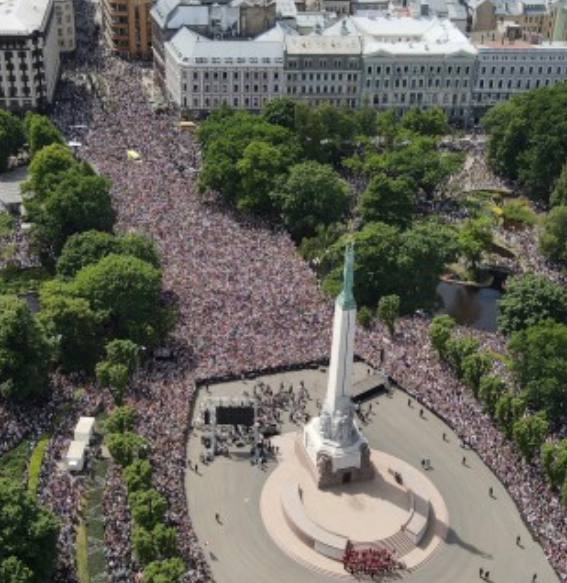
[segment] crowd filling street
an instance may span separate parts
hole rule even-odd
[[[327,359],[330,351],[332,300],[324,296],[313,273],[299,255],[290,237],[279,229],[251,220],[224,208],[212,193],[199,194],[196,183],[200,157],[197,139],[179,129],[176,112],[154,113],[140,84],[148,68],[101,55],[91,28],[78,26],[80,51],[67,64],[53,118],[68,137],[82,141],[78,154],[111,179],[120,232],[137,231],[152,238],[161,252],[165,290],[179,310],[179,319],[169,344],[170,359],[151,358],[133,380],[129,400],[139,410],[138,432],[150,440],[155,485],[170,501],[166,520],[178,528],[179,547],[188,564],[186,583],[213,580],[199,540],[192,530],[184,490],[185,450],[190,424],[189,414],[198,381],[235,377],[254,371],[283,369]],[[526,464],[478,403],[436,356],[427,338],[428,318],[417,316],[402,319],[393,338],[377,323],[369,332],[357,329],[357,353],[374,367],[385,369],[407,392],[441,416],[455,429],[464,444],[475,449],[510,491],[528,525],[543,545],[546,555],[563,580],[567,582],[567,518],[557,495],[548,487],[538,463]],[[59,425],[47,453],[40,486],[41,498],[61,519],[59,583],[77,581],[73,566],[74,529],[80,510],[81,479],[72,479],[56,467],[71,437],[71,423]],[[141,574],[133,556],[129,533],[131,528],[125,488],[118,467],[110,465],[103,505],[108,575],[112,583],[136,582]],[[0,454],[26,436],[38,437],[70,397],[71,387],[61,380],[47,408],[23,411],[0,407]],[[96,409],[100,399],[90,387],[77,405],[84,415]],[[93,4],[76,3],[79,24],[92,15]],[[502,348],[503,340],[496,333],[481,333],[482,342]],[[542,261],[536,248],[526,244],[532,268]],[[127,150],[139,152],[140,160],[127,160]],[[87,72],[104,82],[90,83]]]

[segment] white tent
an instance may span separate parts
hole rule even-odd
[[[75,440],[70,443],[65,459],[66,465],[68,470],[78,472],[82,471],[84,465],[86,445],[86,442],[82,441],[75,441]]]
[[[84,442],[88,445],[90,442],[93,434],[95,421],[95,417],[80,417],[74,431],[74,440]]]

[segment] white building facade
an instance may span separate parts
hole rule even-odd
[[[165,76],[167,89],[173,101],[183,109],[194,111],[211,111],[224,104],[237,108],[259,110],[269,101],[284,94],[284,72],[283,43],[276,41],[211,41],[184,27],[165,46]]]
[[[54,6],[54,0],[0,0],[0,107],[13,111],[32,109],[44,109],[51,103],[59,76],[60,54]]]
[[[524,92],[541,87],[554,85],[567,80],[567,43],[561,42],[532,45],[519,41],[507,44],[483,45],[478,46],[478,56],[475,66],[475,72],[473,94],[473,108],[477,119],[490,106]]]
[[[325,103],[354,108],[366,103],[380,110],[393,109],[400,113],[414,107],[426,108],[436,106],[443,108],[452,120],[465,124],[477,121],[489,106],[525,91],[567,80],[567,43],[560,42],[534,45],[521,41],[475,45],[449,21],[432,18],[348,16],[317,34],[302,35],[287,25],[280,24],[252,41],[218,41],[210,40],[186,28],[180,30],[165,46],[166,89],[171,99],[182,109],[199,112],[211,111],[224,103],[234,107],[258,111],[268,100],[285,95],[317,105]]]

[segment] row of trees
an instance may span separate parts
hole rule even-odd
[[[43,583],[49,580],[54,573],[56,565],[56,550],[59,525],[52,513],[39,506],[32,495],[23,486],[8,478],[0,478],[0,580],[4,583]]]
[[[179,583],[186,570],[184,562],[178,552],[175,528],[166,525],[164,519],[168,504],[166,499],[152,486],[152,467],[149,458],[149,447],[147,441],[135,433],[136,412],[131,406],[117,407],[106,421],[105,426],[107,444],[112,456],[123,467],[123,475],[128,491],[128,503],[134,524],[132,541],[136,558],[140,566],[144,568],[144,583]]]
[[[553,487],[562,488],[563,499],[567,507],[567,484],[564,473],[556,468],[562,466],[564,444],[544,443],[552,427],[558,426],[565,421],[567,396],[567,363],[564,356],[567,352],[567,325],[550,320],[541,322],[513,333],[508,346],[510,353],[510,367],[517,389],[509,387],[503,378],[493,373],[493,366],[496,355],[479,349],[479,343],[471,337],[461,337],[454,334],[455,321],[447,315],[434,318],[430,327],[430,339],[440,358],[452,367],[457,377],[463,381],[482,402],[487,412],[491,415],[507,437],[514,440],[523,456],[529,460],[540,451]]]

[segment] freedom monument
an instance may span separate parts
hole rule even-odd
[[[320,415],[314,418],[303,428],[303,446],[319,489],[338,484],[371,479],[374,474],[374,467],[370,459],[370,450],[367,442],[354,420],[354,406],[350,397],[356,321],[356,304],[353,292],[354,251],[352,244],[347,246],[345,253],[343,288],[335,302],[332,344],[326,396]]]

